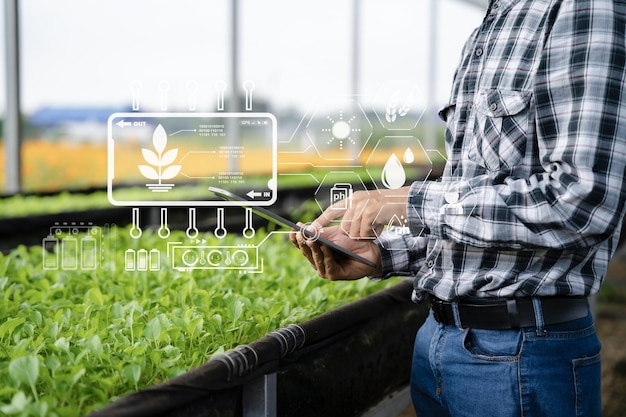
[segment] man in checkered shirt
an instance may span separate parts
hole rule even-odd
[[[412,397],[418,416],[600,416],[600,348],[586,299],[599,290],[609,261],[616,249],[624,213],[626,153],[626,104],[624,93],[626,70],[626,2],[619,0],[491,0],[483,21],[466,42],[454,78],[450,102],[439,112],[446,125],[447,160],[441,180],[416,182],[403,189],[354,193],[349,210],[327,209],[313,224],[328,238],[378,263],[377,270],[355,261],[337,261],[328,250],[294,232],[292,239],[322,277],[334,280],[410,275],[414,277],[414,301],[431,300],[431,313],[416,336],[412,374]],[[409,234],[397,234],[383,228],[393,216],[408,218]],[[340,226],[328,226],[342,215]]]

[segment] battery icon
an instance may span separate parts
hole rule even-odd
[[[61,255],[62,268],[65,270],[73,270],[77,269],[78,265],[78,242],[76,238],[70,235],[63,238],[61,242],[62,256]]]
[[[136,269],[136,252],[132,249],[127,249],[125,252],[125,270],[128,271],[132,271]]]
[[[149,253],[149,269],[152,271],[156,271],[160,270],[160,251],[156,249],[152,249]]]
[[[92,270],[96,268],[97,258],[97,250],[96,239],[89,235],[85,235],[81,240],[81,268],[84,270]]]
[[[59,243],[58,239],[50,235],[42,240],[43,258],[43,270],[57,270],[59,266],[59,260],[58,243]]]
[[[140,271],[144,271],[148,270],[148,251],[145,249],[139,249],[137,252],[137,270]]]

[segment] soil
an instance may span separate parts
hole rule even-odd
[[[626,417],[626,244],[616,254],[609,267],[609,271],[603,287],[595,300],[596,324],[598,335],[602,345],[602,397],[603,417]],[[408,408],[396,417],[415,417],[414,409]]]

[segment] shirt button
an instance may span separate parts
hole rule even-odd
[[[489,108],[491,111],[495,111],[497,108],[498,107],[496,103],[492,103]]]
[[[475,55],[478,57],[482,56],[483,52],[483,49],[482,48],[478,48],[477,50],[476,48]]]
[[[427,263],[427,267],[429,268],[433,268],[434,264],[434,262],[431,258],[431,260],[428,260]]]

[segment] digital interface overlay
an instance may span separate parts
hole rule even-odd
[[[225,202],[208,191],[209,185],[226,189],[247,199],[250,206],[269,206],[277,200],[277,127],[276,118],[270,113],[251,113],[116,113],[111,115],[108,121],[108,175],[107,188],[109,201],[114,205],[131,207],[144,206],[189,206],[194,207],[240,205],[236,202]]]
[[[164,266],[180,271],[205,270],[228,270],[246,274],[264,272],[265,260],[260,248],[273,236],[290,232],[286,228],[257,236],[252,206],[273,206],[278,200],[278,180],[299,183],[298,192],[310,194],[304,199],[315,203],[320,214],[330,206],[338,210],[349,208],[354,192],[366,192],[368,196],[383,190],[392,191],[408,184],[414,178],[429,178],[433,167],[431,156],[442,156],[436,148],[424,147],[417,127],[424,110],[414,107],[419,90],[410,82],[394,81],[384,83],[373,100],[370,96],[323,97],[313,102],[298,121],[287,118],[279,126],[273,113],[252,111],[252,95],[255,85],[251,80],[244,81],[245,111],[235,112],[225,111],[226,82],[215,82],[217,112],[196,112],[198,83],[192,80],[187,85],[189,96],[188,112],[167,112],[167,81],[160,82],[161,104],[159,112],[141,112],[139,108],[139,81],[131,82],[133,112],[112,113],[107,122],[107,196],[112,205],[131,208],[130,235],[132,242],[119,247],[124,262],[117,267],[129,272],[160,271]],[[44,268],[57,270],[115,268],[113,254],[118,252],[114,238],[104,239],[105,235],[115,235],[116,226],[102,228],[90,223],[85,230],[75,227],[64,231],[57,222],[42,242],[42,259]],[[384,229],[397,234],[409,233],[406,216],[392,218]],[[152,229],[160,239],[148,245],[141,239],[143,230]],[[244,200],[226,200],[212,192],[211,188],[226,190]],[[186,221],[181,219],[181,209],[187,211]],[[341,220],[332,220],[331,224],[345,226]],[[293,186],[284,186],[284,192],[293,192]],[[170,232],[183,228],[184,236]],[[286,199],[272,209],[281,210]],[[231,233],[244,239],[230,239]]]

